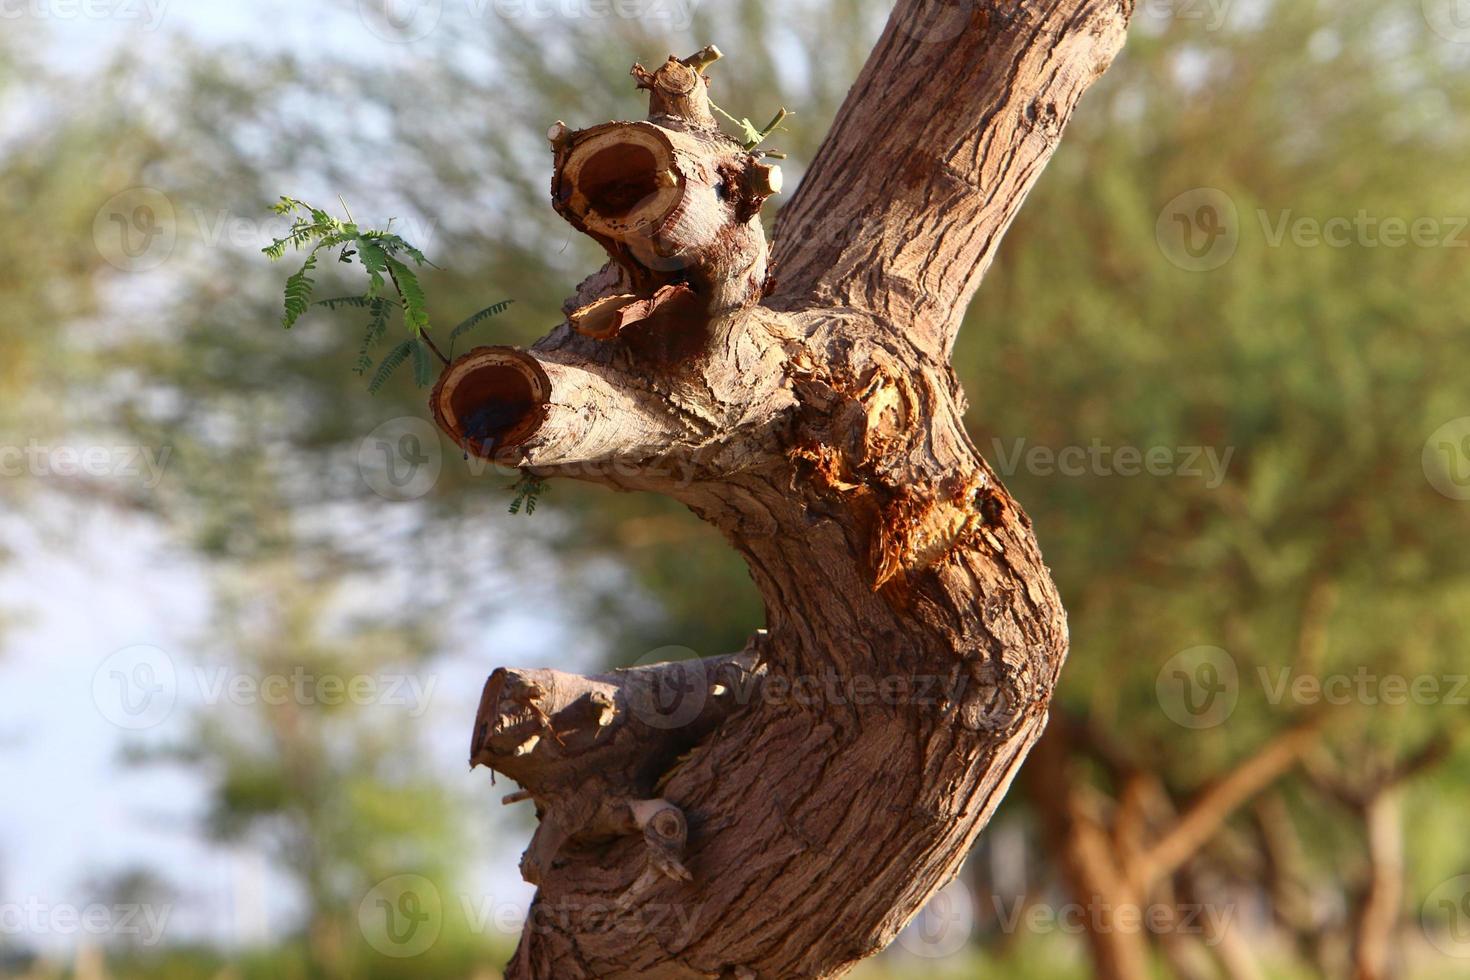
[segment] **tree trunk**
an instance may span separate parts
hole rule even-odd
[[[1404,893],[1403,827],[1399,787],[1390,786],[1375,793],[1363,802],[1361,812],[1366,835],[1369,861],[1369,880],[1357,918],[1354,941],[1354,980],[1388,980],[1393,974],[1396,932],[1400,922]]]
[[[1119,909],[1146,907],[1217,836],[1235,812],[1289,770],[1319,738],[1320,719],[1310,719],[1280,733],[1200,791],[1180,811],[1157,775],[1138,769],[1106,742],[1104,736],[1060,714],[1047,728],[1027,772],[1030,793],[1074,904],[1089,912],[1083,916],[1084,933],[1095,974],[1100,980],[1142,980],[1149,975],[1149,937],[1141,929],[1118,924]],[[1107,797],[1075,762],[1090,755],[1121,788],[1116,801]],[[1249,969],[1238,954],[1235,972]]]
[[[1060,716],[1049,726],[1038,747],[1028,776],[1031,795],[1038,805],[1047,840],[1074,904],[1082,909],[1083,934],[1096,980],[1146,980],[1150,973],[1148,937],[1141,929],[1120,928],[1115,921],[1102,921],[1101,916],[1113,916],[1119,908],[1144,906],[1146,893],[1130,877],[1119,852],[1101,817],[1086,800],[1087,778],[1077,773],[1071,728]]]
[[[713,128],[705,91],[714,49],[633,74],[651,96],[648,121],[550,130],[555,159],[553,206],[606,248],[611,261],[566,303],[567,321],[528,351],[484,347],[454,362],[434,391],[435,418],[468,451],[542,474],[669,494],[716,527],[745,558],[765,601],[767,625],[739,656],[583,678],[551,671],[497,670],[487,683],[473,738],[472,760],[515,778],[542,822],[522,867],[539,890],[508,977],[772,978],[835,977],[884,947],[955,872],[1040,732],[1067,646],[1065,617],[1025,516],[965,435],[963,397],[947,358],[967,302],[1080,96],[1122,46],[1129,0],[965,0],[900,2],[796,197],[782,212],[769,256],[757,212],[780,187],[779,169]]]

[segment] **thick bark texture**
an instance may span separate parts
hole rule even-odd
[[[565,303],[568,320],[528,351],[483,347],[454,362],[434,393],[435,418],[468,451],[537,472],[671,495],[719,529],[745,559],[766,602],[767,625],[738,656],[581,678],[549,671],[498,670],[489,680],[474,729],[473,759],[517,780],[542,821],[522,868],[540,888],[509,977],[794,978],[837,976],[885,946],[957,869],[1041,731],[1068,642],[1064,614],[1026,518],[964,433],[964,400],[946,357],[965,305],[1082,92],[1120,48],[1131,4],[1123,0],[900,2],[802,187],[781,216],[771,264],[757,212],[780,187],[779,169],[714,128],[705,93],[714,50],[633,74],[651,98],[648,120],[551,129],[554,207],[574,226],[603,244],[611,260]]]

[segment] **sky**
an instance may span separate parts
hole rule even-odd
[[[94,898],[89,881],[139,865],[159,870],[182,892],[167,929],[169,939],[198,937],[248,946],[284,931],[296,906],[285,883],[251,850],[210,845],[197,832],[206,796],[196,776],[164,766],[127,767],[118,759],[130,741],[165,741],[183,734],[191,710],[218,696],[219,666],[200,659],[194,648],[209,619],[210,595],[203,568],[144,517],[60,502],[24,519],[0,514],[0,544],[12,557],[0,570],[0,598],[7,617],[14,617],[0,652],[0,766],[8,785],[0,806],[0,942],[18,907],[83,906]],[[46,27],[45,61],[69,72],[86,73],[118,49],[165,57],[167,36],[179,31],[225,46],[235,37],[306,51],[327,48],[343,56],[384,57],[410,48],[383,38],[380,1],[228,4],[205,0],[0,0],[0,27],[25,16]],[[492,787],[485,771],[465,775],[466,732],[493,656],[536,667],[569,643],[555,625],[570,614],[525,602],[434,662],[427,712],[430,754],[485,807],[492,830],[484,853],[474,856],[476,890],[522,906],[532,893],[515,868],[527,829],[498,804],[503,787]],[[166,710],[157,706],[137,719],[119,712],[128,679],[160,677],[168,671],[175,695]],[[71,946],[75,935],[42,929],[24,937],[41,948]],[[389,11],[407,24],[434,5],[392,0]]]
[[[140,865],[159,871],[180,890],[167,936],[249,945],[285,932],[297,907],[288,885],[248,848],[214,846],[199,837],[206,789],[194,774],[167,766],[128,766],[119,758],[128,745],[158,744],[182,738],[195,709],[231,711],[226,685],[238,675],[197,651],[212,605],[204,570],[148,519],[60,502],[26,518],[0,518],[0,543],[13,557],[0,574],[0,595],[16,621],[9,629],[0,663],[0,760],[9,788],[0,807],[0,905],[82,906],[96,899],[89,882]],[[531,895],[515,868],[527,829],[498,804],[505,787],[492,787],[484,769],[469,774],[464,764],[466,735],[488,668],[499,658],[532,667],[550,663],[553,651],[578,648],[557,625],[569,614],[531,600],[483,627],[474,641],[458,643],[404,683],[389,670],[377,676],[387,696],[367,711],[408,712],[427,733],[426,753],[442,777],[484,811],[483,852],[472,856],[471,886],[477,894],[522,907]],[[137,701],[143,682],[166,691],[133,716],[124,697]],[[41,929],[31,936],[37,946],[68,946],[73,936]]]

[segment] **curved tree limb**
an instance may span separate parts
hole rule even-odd
[[[1012,0],[906,0],[898,5],[791,204],[782,211],[776,229],[775,264],[780,296],[796,304],[810,300],[865,309],[901,327],[930,349],[948,354],[967,304],[994,257],[1000,241],[1055,148],[1081,94],[1105,70],[1122,46],[1133,0],[1075,0],[1035,3]]]
[[[1148,975],[1148,945],[1144,935],[1111,919],[1120,908],[1144,906],[1173,885],[1175,876],[1190,879],[1189,865],[1199,859],[1207,845],[1219,838],[1233,815],[1294,767],[1319,741],[1324,717],[1311,718],[1274,736],[1220,779],[1206,786],[1184,806],[1177,809],[1159,776],[1140,770],[1102,734],[1073,719],[1057,715],[1048,728],[1026,773],[1049,841],[1076,902],[1097,911],[1085,930],[1093,964],[1101,980],[1138,980]],[[1122,789],[1116,802],[1105,797],[1077,768],[1079,759],[1093,757]]]
[[[1128,6],[1087,0],[949,5],[972,12],[945,43],[919,42],[910,33],[922,4],[900,5],[783,227],[776,252],[793,273],[772,296],[759,208],[781,183],[770,163],[716,129],[706,107],[711,50],[633,73],[651,99],[646,121],[551,128],[553,207],[607,250],[609,263],[563,304],[568,320],[527,351],[481,347],[453,363],[434,392],[435,419],[470,453],[538,471],[670,494],[720,530],[746,561],[766,604],[766,628],[741,657],[583,678],[556,672],[498,670],[489,680],[474,734],[472,759],[520,781],[542,821],[522,868],[539,890],[509,978],[835,978],[885,946],[957,869],[1040,733],[1067,647],[1066,619],[1026,517],[964,432],[964,401],[946,357],[952,325],[1081,91],[1120,44]],[[670,691],[699,696],[700,709],[674,722],[636,706]],[[821,213],[855,232],[850,242],[803,235],[803,217]],[[862,160],[851,143],[862,131],[872,151]]]
[[[1232,814],[1296,765],[1300,760],[1320,739],[1321,724],[1319,719],[1313,719],[1277,735],[1223,777],[1206,788],[1186,807],[1175,822],[1143,856],[1135,873],[1136,880],[1144,887],[1179,868],[1209,840]]]

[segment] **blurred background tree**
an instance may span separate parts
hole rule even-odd
[[[1058,722],[969,863],[973,915],[906,940],[868,975],[899,976],[973,924],[970,945],[921,972],[994,970],[1009,976],[1449,976],[1456,964],[1421,932],[1419,911],[1440,883],[1470,869],[1462,824],[1467,764],[1453,678],[1464,672],[1458,619],[1467,591],[1464,503],[1435,490],[1420,461],[1427,438],[1466,407],[1467,242],[1470,48],[1434,33],[1416,2],[1141,4],[1128,50],[1083,105],[970,312],[955,363],[971,399],[971,434],[1030,512],[1071,614],[1073,654],[1058,695]],[[381,497],[358,460],[362,440],[388,419],[423,415],[425,397],[403,372],[376,398],[351,371],[360,334],[350,316],[315,311],[286,337],[276,328],[282,270],[259,257],[277,195],[346,201],[364,224],[395,223],[441,267],[425,274],[433,319],[445,324],[507,296],[517,304],[483,329],[494,342],[529,342],[559,318],[560,302],[601,260],[550,211],[545,127],[558,117],[575,126],[640,112],[627,67],[716,41],[725,51],[713,96],[730,113],[763,121],[781,104],[796,112],[770,143],[788,152],[791,178],[809,161],[886,15],[876,0],[810,0],[781,7],[743,0],[674,25],[667,18],[474,16],[449,4],[432,34],[363,51],[162,33],[81,72],[54,72],[37,58],[66,31],[20,19],[0,37],[0,204],[15,234],[0,240],[6,358],[0,364],[0,427],[9,445],[51,431],[172,448],[167,481],[148,494],[71,480],[75,507],[146,509],[202,561],[218,599],[204,647],[242,673],[430,671],[529,595],[574,627],[568,661],[629,663],[671,644],[705,655],[738,650],[761,614],[743,567],[710,530],[666,501],[554,484],[533,521],[506,515],[513,477],[446,454],[432,492],[407,502]],[[206,976],[229,961],[247,976],[465,975],[503,955],[474,930],[440,943],[432,960],[395,961],[356,941],[356,901],[386,874],[412,869],[452,893],[474,810],[463,788],[432,773],[412,720],[373,709],[296,705],[197,715],[186,745],[139,750],[138,759],[182,765],[210,788],[207,833],[259,846],[294,885],[305,913],[287,947],[249,957],[214,950],[120,958],[113,969]],[[1028,936],[1017,909],[1130,902],[1233,910],[1219,934],[1178,927],[1151,934],[1092,928],[1080,948],[1059,931]],[[172,252],[153,268],[125,272],[93,227],[111,199],[130,217],[150,187],[171,207]],[[1340,704],[1292,692],[1291,681],[1367,674],[1379,685]],[[1390,677],[1440,679],[1438,696],[1389,704]],[[1341,247],[1291,232],[1301,219],[1353,225]],[[1387,220],[1435,223],[1421,244],[1387,245]],[[1030,451],[1109,450],[1073,473]],[[1220,685],[1214,715],[1190,713],[1188,680]],[[1157,471],[1127,475],[1122,449],[1166,451]],[[0,480],[2,500],[34,504],[34,480]],[[1460,924],[1431,905],[1428,938]]]

